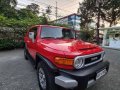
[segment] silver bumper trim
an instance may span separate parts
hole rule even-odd
[[[68,89],[77,87],[78,86],[78,82],[76,80],[63,76],[56,76],[55,79],[55,83],[60,86]]]

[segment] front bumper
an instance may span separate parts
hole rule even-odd
[[[55,77],[55,82],[56,84],[65,88],[77,88],[83,90],[81,89],[85,89],[93,85],[97,80],[96,81],[96,76],[98,72],[104,69],[106,69],[108,73],[109,66],[109,62],[107,61],[103,61],[105,62],[101,62],[97,64],[91,66],[78,70],[69,71],[65,70],[60,70],[60,75]]]

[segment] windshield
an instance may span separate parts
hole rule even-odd
[[[74,35],[71,29],[66,29],[55,27],[42,27],[41,38],[49,38],[62,39],[73,39],[74,37]]]

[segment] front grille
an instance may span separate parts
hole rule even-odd
[[[102,61],[103,60],[104,52],[104,51],[101,52],[88,55],[81,56],[77,56],[76,59],[78,59],[81,58],[79,59],[83,58],[83,60],[84,64],[82,68],[89,66]]]
[[[96,62],[96,61],[101,59],[101,54],[99,55],[94,56],[86,58],[85,59],[85,65],[88,64],[95,62]]]

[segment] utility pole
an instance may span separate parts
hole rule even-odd
[[[55,14],[56,14],[56,21],[58,16],[58,7],[57,7],[57,1],[56,1],[56,11],[55,11]],[[56,22],[57,22],[57,21]]]
[[[100,42],[99,34],[100,22],[100,14],[101,4],[104,3],[104,0],[96,0],[96,7],[98,8],[98,12],[97,23],[96,35],[96,39],[98,46],[100,43],[99,40]]]

